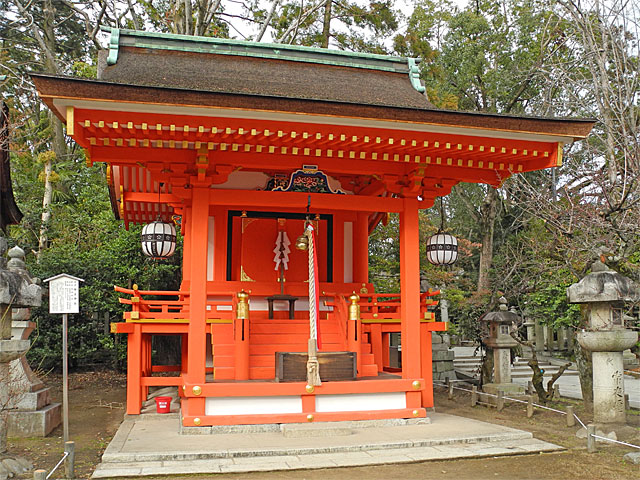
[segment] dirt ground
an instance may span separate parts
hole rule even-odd
[[[482,406],[470,407],[470,396],[464,392],[456,392],[454,400],[448,400],[445,389],[436,388],[436,411],[458,415],[530,431],[538,438],[563,446],[567,449],[559,453],[449,461],[440,461],[380,466],[277,472],[261,472],[250,474],[225,474],[158,478],[193,479],[214,477],[218,480],[237,479],[261,480],[274,479],[307,479],[311,480],[366,479],[426,479],[510,479],[582,479],[631,480],[640,479],[640,466],[624,463],[622,456],[633,449],[616,446],[601,446],[596,454],[586,453],[586,440],[575,437],[576,427],[567,429],[564,415],[552,412],[537,410],[532,419],[526,419],[526,406],[519,404],[510,404],[500,413],[495,408]],[[76,442],[76,474],[78,478],[89,478],[107,445],[123,419],[125,394],[125,376],[105,371],[70,375],[70,438]],[[24,439],[9,438],[10,453],[27,457],[39,468],[51,470],[63,454],[62,428],[58,427],[49,437]],[[637,445],[640,441],[640,415],[635,411],[629,415],[629,427],[617,438]],[[562,401],[549,406],[562,410],[569,404],[574,405],[577,415],[587,424],[591,419],[578,402]],[[46,381],[53,387],[55,399],[60,400],[61,378],[51,375]],[[51,478],[62,478],[63,473],[60,469]]]

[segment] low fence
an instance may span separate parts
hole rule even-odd
[[[587,451],[591,453],[596,452],[596,439],[640,450],[640,446],[624,442],[601,436],[596,434],[596,426],[593,424],[586,424],[575,414],[573,406],[567,406],[566,412],[543,405],[538,404],[533,401],[534,395],[529,395],[526,401],[521,399],[505,396],[500,390],[497,395],[485,392],[479,392],[475,385],[470,388],[463,388],[459,386],[455,386],[454,383],[461,384],[467,382],[463,380],[455,380],[443,382],[434,382],[434,385],[442,386],[448,389],[448,398],[453,401],[453,391],[458,390],[471,393],[471,406],[481,405],[494,406],[500,411],[503,409],[506,401],[523,404],[527,404],[527,417],[532,418],[535,408],[546,410],[563,415],[567,417],[566,423],[568,428],[574,426],[576,421],[587,431]],[[497,399],[495,405],[491,403],[480,400],[487,397],[491,397]],[[628,400],[628,395],[625,394],[625,408],[629,409]]]
[[[65,474],[64,478],[69,479],[75,478],[74,466],[75,462],[75,444],[73,441],[65,442],[65,450],[61,459],[47,475],[46,470],[39,469],[34,471],[33,478],[35,480],[49,480],[55,472],[64,462],[65,464]]]

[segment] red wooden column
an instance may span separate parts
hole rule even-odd
[[[368,283],[368,214],[358,213],[356,222],[354,222],[353,235],[353,282],[360,283]]]
[[[142,344],[141,325],[137,323],[133,325],[133,331],[127,335],[127,414],[139,414],[141,410],[142,396],[141,378],[142,370],[142,363],[141,359],[142,353]]]
[[[421,323],[420,327],[421,349],[421,355],[422,375],[424,379],[424,384],[421,391],[422,395],[422,406],[426,408],[430,408],[434,407],[433,390],[432,351],[432,334],[428,329],[428,325],[425,323]]]
[[[382,333],[382,361],[381,366],[382,364],[383,369],[390,366],[390,333]]]
[[[184,231],[183,253],[182,266],[182,283],[181,290],[188,289],[190,284],[191,274],[191,265],[192,261],[191,254],[191,237],[192,215],[192,207],[185,207],[183,213],[182,220]],[[189,304],[185,306],[189,309]]]
[[[372,352],[374,356],[374,360],[378,367],[378,371],[382,373],[383,369],[385,360],[384,359],[384,350],[382,342],[383,342],[382,325],[380,324],[372,324],[370,332],[370,342],[372,346]],[[387,362],[388,360],[388,345],[387,347]]]
[[[421,378],[420,332],[420,286],[419,271],[420,267],[419,248],[418,200],[408,198],[404,200],[403,210],[400,214],[400,277],[401,299],[401,334],[402,356],[402,377],[416,379]],[[407,392],[407,408],[413,408],[421,404],[420,392]]]
[[[208,239],[208,233],[209,199],[210,189],[203,186],[195,186],[192,191],[192,197],[191,214],[188,220],[190,251],[189,259],[190,285],[190,307],[187,346],[187,365],[184,383],[191,384],[186,393],[188,396],[193,393],[193,386],[201,387],[205,384],[206,364],[206,340],[207,264],[206,260]],[[186,407],[184,414],[186,424],[187,417],[203,416],[205,412],[205,399],[201,397],[189,397]]]

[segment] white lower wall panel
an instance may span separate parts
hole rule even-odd
[[[349,394],[321,395],[316,395],[316,412],[322,412],[359,411],[385,410],[400,409],[406,408],[406,392],[389,392],[387,393]]]
[[[207,397],[205,403],[205,415],[246,415],[271,414],[302,413],[302,401],[301,396],[266,396],[264,397]]]

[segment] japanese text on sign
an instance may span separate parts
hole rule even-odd
[[[70,278],[58,278],[50,282],[49,289],[49,299],[50,303],[49,310],[51,314],[66,313],[79,313],[79,283],[77,280]]]

